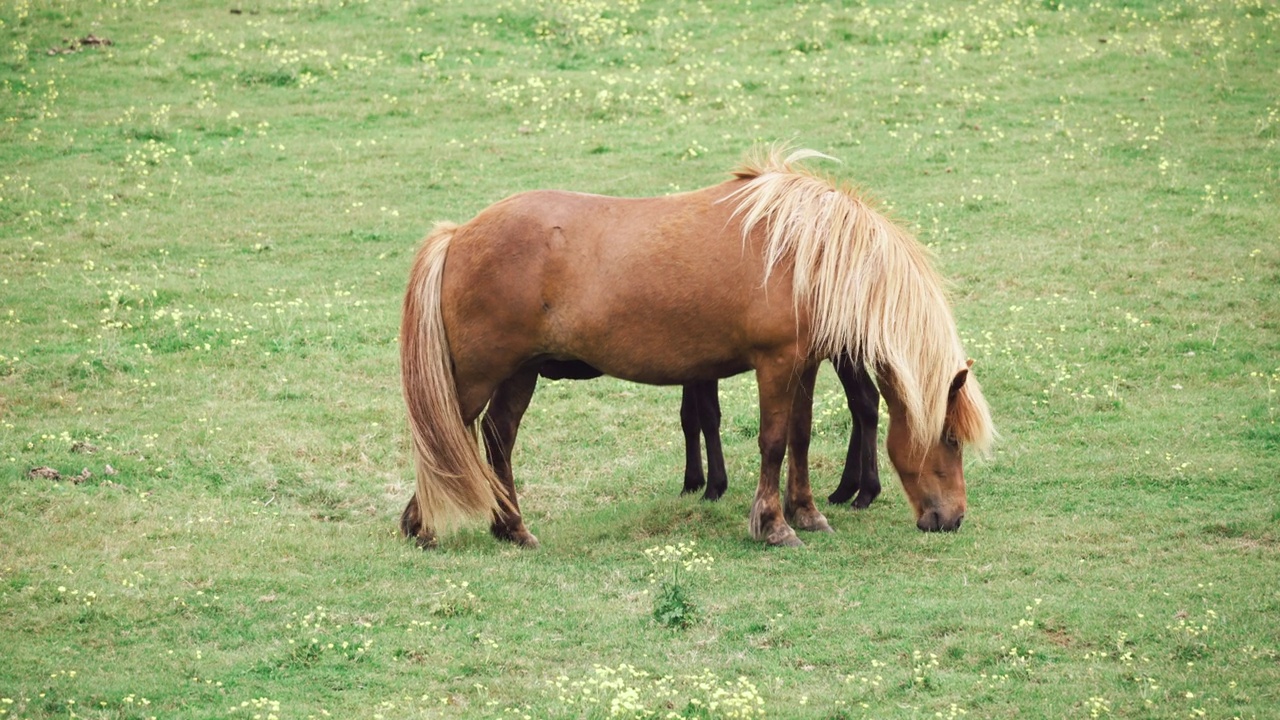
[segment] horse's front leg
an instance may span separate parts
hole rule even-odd
[[[782,463],[786,450],[794,393],[798,384],[793,363],[786,359],[770,359],[757,365],[756,373],[760,400],[760,420],[759,445],[761,453],[761,468],[758,486],[749,521],[749,528],[754,539],[765,541],[768,545],[797,547],[803,544],[785,519],[779,492],[779,481]]]
[[[721,411],[718,396],[718,381],[699,382],[694,386],[699,397],[697,405],[699,425],[705,439],[707,460],[707,485],[702,499],[713,501],[719,499],[727,489],[727,475],[720,436]]]
[[[798,529],[812,531],[833,532],[827,520],[814,504],[810,486],[808,466],[808,453],[811,436],[813,392],[818,366],[813,364],[802,372],[796,383],[792,398],[788,438],[788,467],[785,517]]]
[[[685,480],[682,494],[689,494],[705,487],[702,499],[710,501],[718,500],[727,489],[727,476],[719,432],[721,413],[718,397],[718,380],[689,383],[683,387],[681,412],[681,426],[685,438],[686,458]],[[700,442],[700,437],[705,437],[706,445],[707,473],[703,475]]]
[[[707,481],[703,472],[701,450],[699,401],[700,383],[691,383],[683,386],[680,414],[681,427],[685,442],[686,463],[683,488],[681,494],[691,494],[703,488]]]
[[[859,509],[868,508],[881,491],[876,455],[876,447],[878,420],[879,393],[863,365],[851,362],[846,356],[833,360],[833,365],[845,391],[848,406],[851,416],[851,431],[846,460],[838,488],[827,498],[833,504],[843,503],[854,497],[853,507]]]

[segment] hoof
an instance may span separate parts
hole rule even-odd
[[[852,504],[853,509],[866,509],[871,505],[878,495],[880,491],[878,485],[874,491],[865,489],[859,491]]]
[[[799,547],[803,545],[793,530],[772,503],[757,499],[753,506],[749,519],[749,530],[753,538],[758,541],[763,541],[770,546],[793,547]]]
[[[418,536],[422,529],[422,524],[418,504],[415,497],[411,497],[402,514],[400,521],[400,529],[403,535],[410,538]]]
[[[719,499],[727,492],[728,482],[727,476],[721,471],[712,472],[708,477],[706,487],[704,492],[703,499],[709,501],[714,501]]]
[[[498,539],[525,548],[536,548],[540,546],[539,540],[522,525],[513,529],[497,526],[491,526],[491,534]]]
[[[523,548],[534,549],[540,547],[540,541],[531,533],[526,530],[507,539],[518,546]]]
[[[853,496],[853,492],[846,490],[842,484],[836,491],[829,495],[827,499],[829,504],[837,505],[845,503]]]
[[[768,546],[776,547],[802,547],[804,544],[790,527],[785,527],[772,533],[765,539]]]
[[[411,497],[402,514],[400,522],[400,530],[405,537],[413,539],[416,546],[425,550],[438,548],[438,541],[433,531],[422,523],[416,496]]]
[[[811,532],[833,533],[835,532],[828,522],[825,517],[819,514],[816,519],[802,523],[796,523],[795,527],[800,530]]]
[[[824,515],[813,507],[799,509],[789,514],[788,520],[797,529],[812,532],[834,532]]]

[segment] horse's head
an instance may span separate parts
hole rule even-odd
[[[960,395],[970,373],[967,366],[956,373],[948,391],[946,418],[941,435],[921,442],[913,440],[901,403],[897,402],[890,384],[882,383],[890,415],[886,446],[890,460],[898,474],[917,519],[917,527],[923,531],[953,531],[959,528],[966,512],[966,489],[963,468],[963,446],[967,438],[957,426],[957,406],[968,399]]]

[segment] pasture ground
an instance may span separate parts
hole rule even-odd
[[[1280,707],[1277,465],[1280,460],[1280,8],[1265,0],[1183,0],[798,4],[760,0],[415,3],[386,0],[2,0],[0,21],[0,718],[637,717],[932,718],[997,717],[1268,718]],[[601,381],[542,383],[520,437],[515,464],[526,515],[544,547],[527,553],[466,530],[427,554],[396,537],[397,515],[411,491],[395,338],[408,259],[434,220],[462,220],[508,193],[545,186],[622,195],[653,195],[717,183],[752,145],[784,140],[841,158],[821,170],[868,189],[930,246],[953,285],[957,318],[1003,436],[992,458],[969,461],[970,513],[959,534],[921,535],[882,455],[886,492],[869,511],[828,510],[836,532],[786,552],[751,542],[745,523],[758,465],[753,380],[743,376],[722,384],[730,492],[716,505],[680,497],[679,390]],[[714,560],[683,575],[698,615],[686,630],[655,623],[648,549],[689,542]],[[821,375],[813,463],[818,492],[835,487],[849,423],[832,373]],[[29,476],[51,467],[63,480]]]

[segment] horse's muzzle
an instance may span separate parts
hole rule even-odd
[[[950,518],[943,518],[941,514],[934,510],[929,510],[922,514],[917,522],[917,526],[921,531],[930,532],[947,531],[949,532],[958,530],[964,518],[964,514],[960,513]]]

